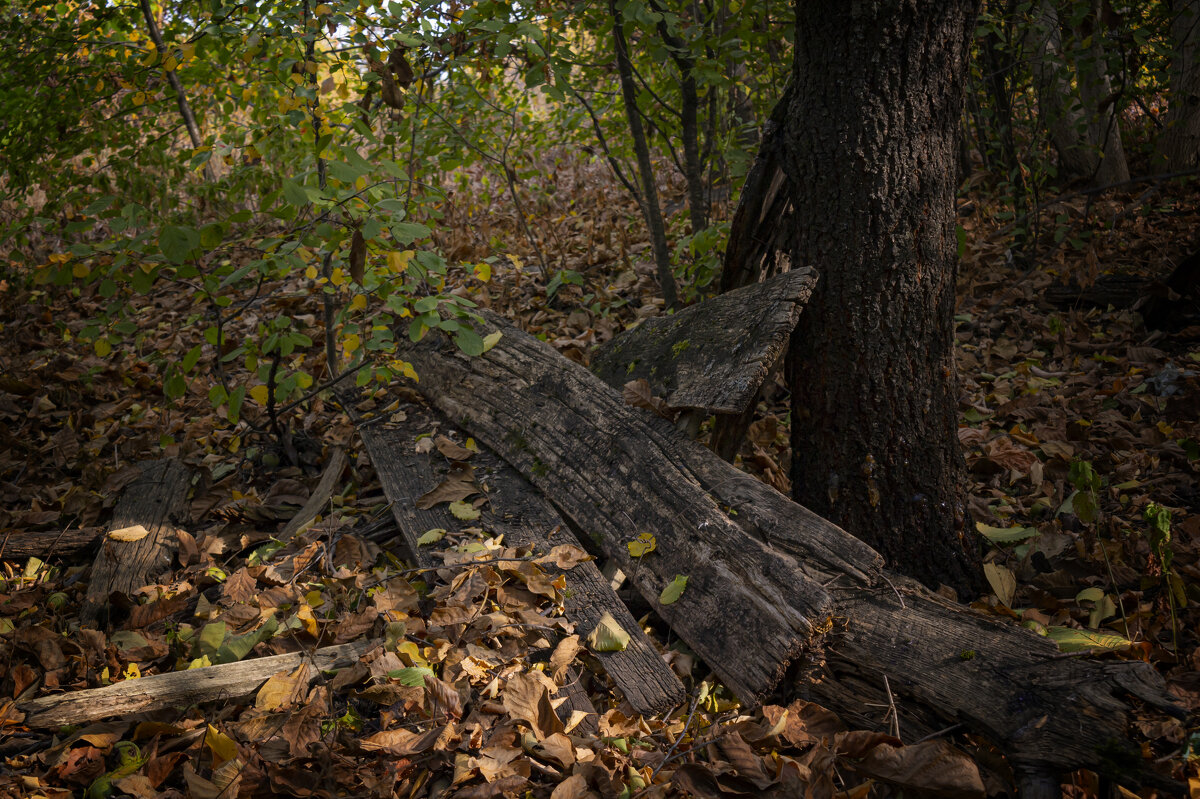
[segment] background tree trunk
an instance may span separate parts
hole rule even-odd
[[[1083,105],[1089,115],[1088,138],[1093,147],[1102,155],[1092,181],[1097,186],[1105,186],[1129,180],[1130,176],[1123,147],[1117,113],[1120,107],[1119,97],[1115,96],[1102,41],[1101,1],[1095,0],[1088,19],[1091,31],[1079,31],[1085,40],[1090,40],[1090,45],[1077,57],[1077,80]]]
[[[897,568],[935,587],[940,582],[968,592],[979,586],[977,548],[963,503],[963,458],[957,439],[957,397],[952,328],[957,257],[954,207],[956,142],[967,72],[968,45],[979,5],[971,0],[919,3],[914,0],[808,0],[796,3],[795,87],[785,121],[783,164],[794,191],[793,264],[814,267],[821,277],[793,338],[788,374],[792,392],[793,493],[797,500],[874,546]]]
[[[1173,48],[1171,67],[1171,88],[1165,129],[1158,142],[1157,152],[1160,162],[1167,171],[1176,171],[1194,167],[1200,159],[1200,47],[1200,0],[1177,0],[1172,5],[1171,35]]]
[[[1098,168],[1099,153],[1089,145],[1086,137],[1087,127],[1082,106],[1070,80],[1070,71],[1064,58],[1058,12],[1052,0],[1040,0],[1031,10],[1032,17],[1027,47],[1037,96],[1039,116],[1059,157],[1059,165],[1066,175],[1091,180]]]

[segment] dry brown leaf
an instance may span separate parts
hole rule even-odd
[[[474,472],[473,467],[466,463],[456,462],[452,466],[445,479],[434,488],[419,497],[415,502],[416,508],[424,510],[429,509],[442,502],[453,502],[463,500],[480,491],[474,480]]]
[[[349,256],[349,270],[353,280],[361,286],[365,275],[366,245],[365,239],[361,231],[356,229],[353,234]]]
[[[944,740],[933,740],[907,747],[882,743],[864,755],[862,760],[854,764],[855,769],[874,778],[911,790],[917,794],[938,799],[982,799],[986,794],[978,769],[971,759]]]
[[[233,573],[222,586],[222,597],[230,602],[247,603],[252,602],[257,593],[257,586],[256,581],[244,566]]]
[[[544,564],[552,564],[556,567],[567,572],[580,563],[595,559],[579,546],[567,544],[554,546],[548,554],[536,559],[533,563]]]
[[[675,414],[663,399],[654,396],[648,381],[643,378],[640,378],[629,382],[624,385],[622,395],[625,403],[631,406],[649,410],[669,420],[674,420]]]
[[[471,450],[459,445],[442,434],[435,438],[435,445],[441,454],[451,460],[456,461],[464,461],[476,454]]]
[[[451,684],[428,673],[424,675],[424,682],[435,711],[439,712],[456,719],[460,717],[462,712],[462,699],[457,689]]]
[[[503,692],[503,707],[514,718],[528,723],[539,741],[544,740],[547,736],[564,731],[563,723],[556,714],[550,700],[550,695],[544,683],[532,674],[522,673],[509,678]]]
[[[301,664],[294,672],[281,672],[270,677],[262,686],[257,693],[255,701],[255,707],[260,710],[272,710],[288,708],[300,701],[304,697],[309,680],[309,664]]]
[[[557,684],[561,685],[566,672],[578,653],[583,649],[579,635],[571,635],[564,638],[559,642],[550,658],[550,664],[552,668],[552,678]]]

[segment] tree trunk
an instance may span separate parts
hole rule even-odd
[[[610,0],[609,7],[612,18],[617,67],[627,119],[635,152],[642,185],[642,210],[651,238],[653,255],[666,308],[671,309],[678,307],[678,294],[670,262],[670,258],[648,145],[637,104],[637,95],[627,41],[623,28],[624,18],[615,1]]]
[[[1103,25],[1100,19],[1100,0],[1094,0],[1090,36],[1084,36],[1091,43],[1077,59],[1077,79],[1083,106],[1089,115],[1088,138],[1093,147],[1102,155],[1093,179],[1095,186],[1104,186],[1128,181],[1130,177],[1123,147],[1117,113],[1119,107],[1108,71],[1108,64],[1101,40]]]
[[[1171,91],[1165,129],[1158,143],[1158,154],[1160,162],[1167,171],[1177,171],[1194,167],[1200,159],[1200,51],[1200,0],[1176,0],[1172,5],[1171,35],[1173,47],[1171,67]]]
[[[874,546],[898,569],[934,586],[941,582],[970,593],[979,586],[975,537],[966,517],[962,490],[963,460],[957,437],[957,394],[952,329],[956,264],[955,207],[955,148],[967,71],[968,44],[978,6],[971,0],[920,3],[904,0],[852,2],[796,2],[797,27],[791,104],[785,117],[783,167],[792,186],[796,218],[791,249],[793,265],[815,267],[822,275],[792,339],[788,378],[792,391],[792,480],[795,499]]]
[[[1086,137],[1087,125],[1079,99],[1071,85],[1070,72],[1063,55],[1058,12],[1051,0],[1040,0],[1031,11],[1033,18],[1029,29],[1028,52],[1033,74],[1040,118],[1059,157],[1059,167],[1069,176],[1091,180],[1099,165],[1099,153],[1089,145]]]

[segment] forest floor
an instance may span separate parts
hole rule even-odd
[[[863,797],[949,785],[943,796],[971,796],[976,765],[989,795],[1005,795],[1011,775],[985,740],[958,734],[961,755],[932,760],[928,745],[845,728],[832,713],[800,700],[744,712],[679,641],[663,648],[690,692],[689,701],[661,716],[641,718],[621,699],[561,615],[561,592],[532,590],[524,554],[476,530],[474,544],[490,563],[465,568],[456,553],[434,574],[409,572],[378,481],[342,409],[320,396],[293,411],[287,448],[263,432],[265,415],[249,400],[236,426],[208,403],[210,346],[181,401],[167,401],[152,365],[155,352],[178,358],[202,341],[195,297],[179,284],[161,286],[144,299],[145,339],[104,359],[75,338],[100,300],[91,291],[40,287],[13,272],[0,286],[0,560],[0,796],[252,796],[257,795],[651,797],[677,795]],[[1053,307],[1046,290],[1070,277],[1086,286],[1109,274],[1164,278],[1200,229],[1200,191],[1171,184],[1147,201],[1141,186],[1097,197],[1079,195],[1046,210],[1054,226],[1029,264],[1014,263],[996,202],[977,192],[959,199],[965,239],[957,311],[962,424],[958,433],[969,468],[970,510],[984,539],[990,593],[972,606],[1043,632],[1054,629],[1063,649],[1153,662],[1187,710],[1200,707],[1200,327],[1152,332],[1130,307]],[[543,276],[510,211],[448,205],[437,243],[453,262],[471,262],[502,249],[514,256],[496,265],[489,284],[467,279],[456,290],[506,315],[575,360],[634,322],[662,312],[646,241],[632,205],[600,165],[560,159],[546,166],[555,188],[529,197],[549,274]],[[372,637],[391,639],[354,669],[308,687],[293,674],[272,678],[250,703],[211,703],[47,731],[30,728],[16,702],[227,660],[232,642],[254,643],[250,658]],[[175,456],[202,473],[171,571],[129,601],[142,608],[112,630],[81,630],[79,617],[96,548],[73,543],[100,537],[140,461]],[[786,386],[769,392],[738,461],[744,468],[786,492],[789,454]],[[1131,731],[1156,769],[1200,790],[1200,735],[1182,723],[1148,716]],[[351,452],[350,467],[320,519],[285,544],[274,538],[309,496],[333,447]],[[599,718],[599,735],[584,735],[555,718],[548,701],[567,664],[582,670]],[[264,299],[237,320],[234,335],[283,310],[310,323],[311,339],[321,342],[320,313],[298,280],[264,288]],[[1081,771],[1064,778],[1068,796],[1098,796],[1099,778]],[[546,299],[547,284],[561,269],[579,275]],[[646,627],[666,643],[661,622],[648,617]],[[314,354],[306,367],[319,376],[325,355]]]

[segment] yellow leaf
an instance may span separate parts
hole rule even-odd
[[[123,673],[123,679],[137,679],[141,677],[140,667],[135,663],[131,662],[127,666]]]
[[[189,60],[195,57],[195,53],[196,45],[193,43],[183,44],[181,48],[183,60]]]
[[[141,62],[140,62],[142,66],[151,66],[158,60],[158,52],[155,47],[151,47],[146,53]]]
[[[298,73],[291,73],[289,76],[290,83],[291,82],[298,85],[298,84],[302,83],[304,79],[303,76]]]
[[[344,348],[347,353],[355,352],[361,345],[361,340],[358,334],[351,333],[344,337]]]
[[[654,551],[657,545],[655,536],[647,532],[641,534],[634,540],[627,543],[626,546],[631,556],[637,558],[642,557]]]
[[[282,672],[269,678],[258,691],[255,700],[255,708],[261,710],[274,710],[293,705],[302,698],[302,690],[307,686],[308,664],[301,664],[293,673]]]
[[[312,280],[317,278],[318,272],[317,267],[311,265],[306,268],[305,274],[306,278]]]
[[[177,59],[173,56],[168,56],[163,63],[163,69],[168,72],[175,71],[179,63]]]
[[[212,752],[215,765],[234,759],[237,755],[236,743],[228,736],[218,730],[213,725],[208,725],[205,737],[205,743]]]
[[[104,338],[99,338],[94,343],[94,348],[98,357],[106,357],[112,352],[112,346],[108,340]]]
[[[417,374],[411,363],[400,360],[392,360],[389,364],[389,368],[393,371],[399,373],[415,382],[420,382]]]
[[[450,503],[448,507],[451,513],[457,518],[464,521],[470,521],[478,519],[482,513],[470,503],[465,501],[456,501]]]
[[[342,286],[346,281],[346,275],[340,267],[335,267],[332,271],[330,278],[331,283],[336,286]]]
[[[306,632],[314,637],[318,637],[319,633],[318,624],[312,609],[309,605],[303,603],[297,612],[297,617],[301,622]]]
[[[149,530],[140,524],[130,526],[111,531],[107,535],[108,539],[121,542],[131,542],[139,540],[149,535]]]
[[[301,389],[308,389],[312,384],[313,380],[311,375],[299,371],[296,375],[296,384]]]
[[[81,262],[76,262],[72,268],[72,273],[75,278],[84,278],[88,276],[91,271],[87,265]]]
[[[365,176],[361,176],[355,180],[355,187],[357,191],[361,191],[365,189],[367,185],[367,182]]]
[[[361,310],[366,308],[367,304],[367,300],[366,296],[362,294],[357,294],[352,300],[350,304],[351,310]]]
[[[476,278],[482,282],[489,282],[491,277],[491,265],[486,262],[480,262],[474,266],[474,273]]]
[[[491,349],[498,343],[502,336],[502,331],[495,331],[482,338],[483,344],[483,352],[487,352]]]
[[[260,384],[251,387],[248,392],[249,396],[258,404],[264,406],[267,404],[269,396],[268,387],[264,384]]]
[[[324,16],[332,14],[333,10],[330,5],[322,3],[316,6],[313,13],[317,16]]]
[[[619,625],[610,613],[605,612],[595,628],[589,633],[586,639],[589,647],[596,652],[605,652],[624,651],[628,645],[630,638],[629,634]]]
[[[1003,604],[1010,607],[1016,588],[1016,580],[1014,575],[1007,567],[994,563],[984,563],[984,574],[997,597]]]

